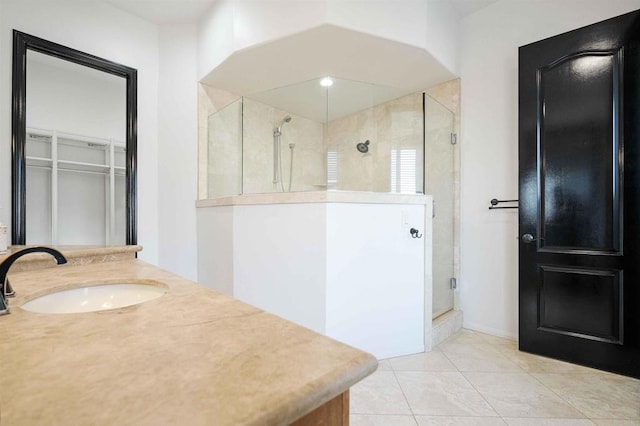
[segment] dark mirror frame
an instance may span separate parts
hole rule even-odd
[[[18,31],[13,29],[12,122],[12,245],[24,245],[26,241],[26,77],[27,50],[31,50],[121,77],[126,78],[126,157],[125,161],[126,185],[126,245],[137,244],[137,115],[137,70],[99,57],[95,56]]]

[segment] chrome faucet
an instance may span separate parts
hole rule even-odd
[[[67,260],[63,254],[57,250],[49,247],[36,246],[23,249],[10,255],[0,265],[0,315],[10,313],[7,302],[7,297],[15,297],[15,292],[11,286],[7,277],[9,269],[14,262],[19,258],[27,254],[40,252],[52,255],[55,259],[58,265],[67,263]]]

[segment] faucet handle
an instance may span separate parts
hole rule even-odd
[[[5,287],[4,285],[5,292],[4,297],[8,298],[9,297],[15,297],[15,292],[12,287],[8,279],[8,277],[5,282]]]

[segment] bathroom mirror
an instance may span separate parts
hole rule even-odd
[[[129,245],[137,243],[136,229],[137,71],[132,68],[14,30],[13,38],[12,151],[12,244],[91,245]]]

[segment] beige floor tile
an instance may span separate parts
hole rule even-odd
[[[377,371],[351,388],[350,395],[350,410],[352,414],[401,414],[412,415],[411,411],[393,372],[391,371]]]
[[[396,371],[451,371],[455,372],[459,370],[455,367],[449,360],[438,348],[431,351],[423,353],[394,358],[389,360],[391,367]]]
[[[414,414],[425,415],[466,416],[497,416],[497,414],[463,376],[458,372],[395,372],[396,376]]]
[[[498,350],[497,345],[481,344],[469,344],[443,343],[438,347],[446,356],[460,371],[491,372],[524,372],[515,362],[510,360]]]
[[[610,419],[621,419],[640,420],[640,380],[619,376],[613,374],[599,373],[579,373],[569,374],[547,373],[532,373],[532,375],[574,406],[589,418]]]
[[[537,417],[560,418],[584,418],[582,414],[530,375],[525,373],[503,373],[499,374],[489,373],[467,372],[463,374],[497,412],[504,417]]]
[[[587,419],[554,419],[532,418],[503,418],[509,426],[594,426],[595,424],[591,421]]]
[[[599,426],[640,426],[640,420],[627,420],[607,419],[591,419],[595,424]]]
[[[416,422],[413,416],[382,415],[360,415],[354,414],[350,416],[350,425],[353,426],[416,426]]]
[[[460,417],[438,416],[415,416],[419,426],[503,426],[507,424],[499,417]]]
[[[556,373],[577,373],[594,372],[594,370],[586,367],[557,360],[520,351],[517,346],[501,345],[495,347],[501,354],[527,372]]]

